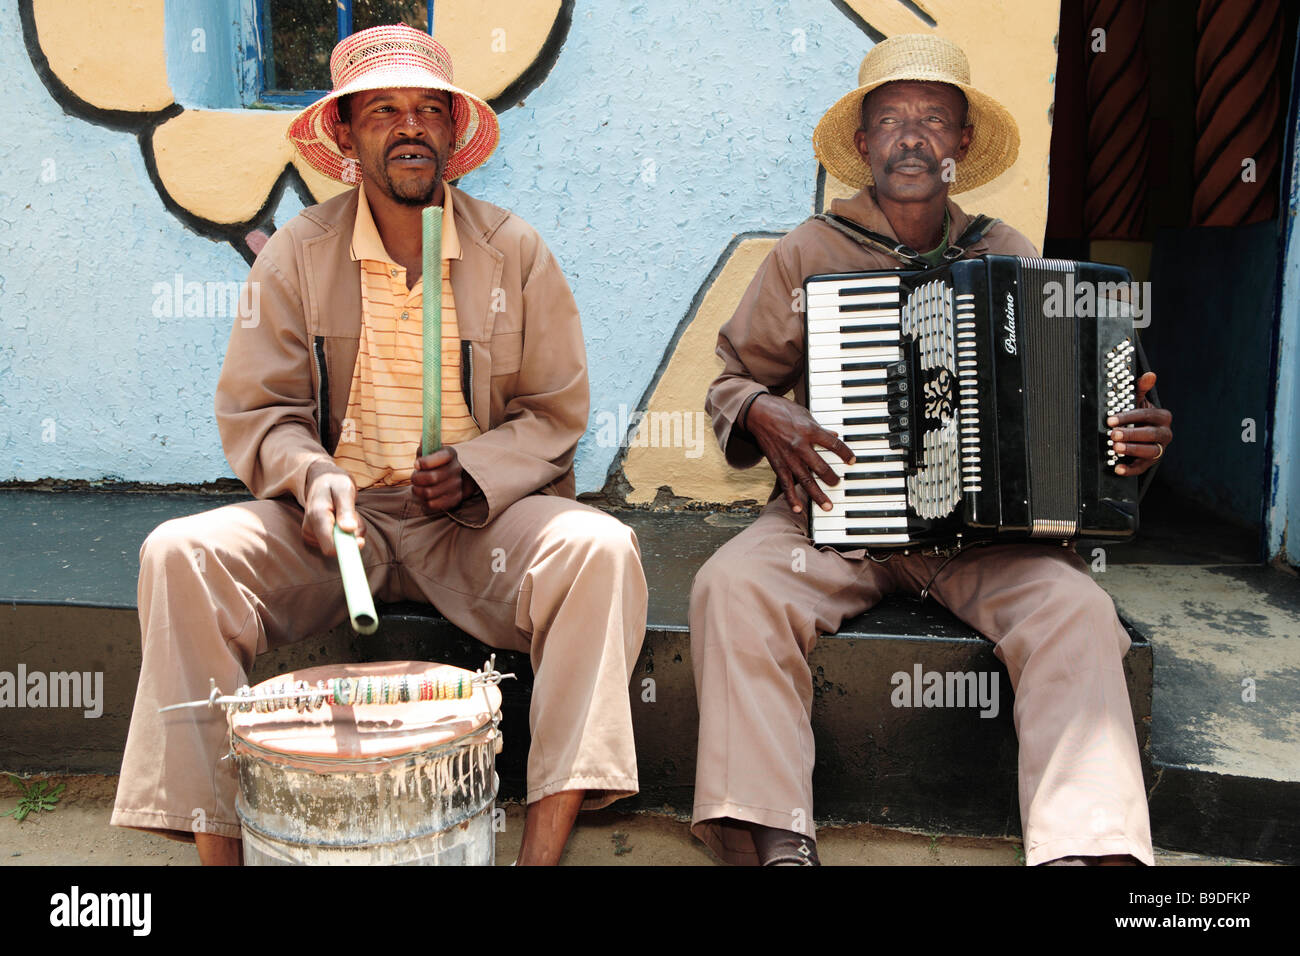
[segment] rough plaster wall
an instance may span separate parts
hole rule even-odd
[[[464,180],[469,192],[515,209],[541,231],[567,273],[582,313],[591,369],[592,422],[578,452],[578,490],[599,489],[617,449],[596,442],[598,415],[637,405],[694,295],[732,237],[739,232],[790,229],[809,215],[817,170],[809,135],[822,110],[854,83],[859,62],[871,43],[826,0],[761,3],[732,0],[724,3],[579,3],[571,31],[553,72],[523,105],[502,115],[503,145],[488,166]],[[806,51],[794,53],[795,29],[806,34]]]
[[[6,77],[10,128],[0,147],[0,479],[117,477],[150,482],[203,482],[229,474],[213,419],[212,398],[229,325],[203,319],[158,319],[151,314],[155,282],[171,282],[175,272],[196,280],[242,281],[248,268],[231,246],[197,237],[167,212],[146,174],[135,135],[97,126],[65,115],[35,74],[23,43],[15,0],[0,0],[0,67]]]
[[[165,69],[168,82],[176,101],[189,108],[233,108],[242,105],[239,69],[241,58],[235,47],[243,38],[234,27],[245,15],[244,4],[238,0],[165,0]]]
[[[809,213],[816,169],[807,135],[823,109],[852,84],[869,41],[826,0],[761,3],[730,0],[707,5],[687,3],[579,3],[570,34],[551,73],[526,102],[502,115],[503,145],[487,167],[463,180],[468,192],[516,210],[540,230],[566,271],[581,307],[591,366],[592,414],[636,405],[662,359],[665,347],[721,250],[738,231],[791,229]],[[229,474],[212,417],[212,397],[230,324],[225,318],[154,318],[154,283],[243,280],[247,268],[231,247],[197,237],[166,211],[144,170],[135,137],[64,115],[35,75],[21,38],[15,0],[0,0],[0,64],[10,78],[9,101],[17,122],[0,147],[0,377],[0,479],[103,478],[158,482],[206,482]],[[597,444],[594,424],[578,449],[578,489],[599,489],[617,449]],[[42,182],[46,158],[55,161],[55,181]],[[807,49],[795,53],[794,30],[803,30]]]

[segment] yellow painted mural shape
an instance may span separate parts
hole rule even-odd
[[[934,33],[959,43],[970,61],[973,84],[998,99],[1015,116],[1022,137],[1018,161],[993,182],[954,197],[965,211],[986,213],[1009,223],[1041,247],[1046,224],[1048,171],[1059,5],[1057,0],[929,0],[914,4],[936,24],[932,27],[896,0],[843,0],[869,26],[887,36],[909,33]],[[776,478],[766,462],[741,472],[726,463],[710,429],[701,455],[658,441],[653,425],[673,414],[691,414],[702,409],[707,388],[723,366],[715,351],[718,330],[730,317],[773,239],[741,241],[708,288],[694,317],[681,336],[648,400],[644,419],[629,444],[623,467],[630,503],[653,503],[660,488],[668,488],[673,495],[711,503],[732,503],[752,498],[764,504]],[[832,178],[826,177],[822,207],[854,191]],[[790,134],[807,136],[809,164],[816,164],[811,148],[812,127]],[[842,18],[842,30],[855,31],[855,25]],[[815,105],[819,111],[830,107],[831,102]]]
[[[174,100],[167,80],[164,45],[164,0],[128,0],[112,3],[77,0],[34,0],[32,7],[36,26],[51,70],[76,95],[93,106],[107,110],[151,112],[167,108]]]
[[[258,109],[223,110],[186,109],[160,123],[152,132],[151,139],[159,182],[169,198],[189,214],[219,226],[249,222],[264,208],[271,190],[285,167],[292,164],[318,202],[347,188],[316,173],[297,156],[284,134],[297,109]],[[75,96],[100,109],[154,114],[171,106],[175,98],[168,81],[164,38],[165,0],[119,0],[113,3],[82,0],[30,0],[38,41],[52,72]],[[562,0],[438,0],[435,6],[435,36],[451,51],[457,84],[487,100],[497,97],[529,69],[542,51],[561,11]]]

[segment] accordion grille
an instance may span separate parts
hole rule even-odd
[[[915,340],[923,382],[919,384],[919,413],[924,424],[916,473],[908,477],[908,500],[916,514],[923,518],[940,518],[949,515],[959,503],[962,490],[960,452],[958,438],[959,400],[952,290],[943,279],[934,279],[911,290],[901,313],[900,331]]]

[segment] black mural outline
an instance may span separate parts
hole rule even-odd
[[[871,39],[874,43],[878,43],[886,39],[886,35],[867,22],[863,17],[848,4],[847,0],[831,0],[832,4],[848,19]],[[937,29],[937,22],[924,10],[912,0],[898,0],[899,4],[915,16],[927,27],[931,29]]]
[[[874,44],[884,40],[886,35],[871,25],[844,0],[831,0],[832,5],[855,26],[868,36]]]
[[[519,77],[496,97],[488,101],[490,106],[499,113],[522,104],[526,96],[539,87],[553,69],[570,30],[575,0],[561,0],[561,5],[549,34],[535,58]]]
[[[34,13],[34,0],[18,0],[17,4],[24,45],[36,73],[51,97],[67,115],[99,126],[136,134],[148,178],[168,211],[192,231],[205,238],[227,242],[251,265],[257,255],[247,242],[247,235],[257,229],[269,237],[275,230],[273,217],[287,189],[292,189],[304,207],[318,203],[294,165],[287,164],[276,179],[264,203],[252,218],[238,223],[217,223],[190,212],[171,195],[158,174],[153,141],[158,128],[186,110],[176,101],[158,111],[107,110],[93,105],[74,93],[53,70],[41,46]],[[524,97],[540,86],[556,63],[571,26],[575,0],[562,0],[551,29],[537,55],[514,82],[488,103],[498,114],[522,103]]]
[[[679,322],[664,350],[659,363],[633,411],[648,411],[648,403],[676,351],[681,338],[686,330],[694,321],[705,297],[742,242],[753,239],[774,239],[778,241],[788,233],[769,231],[750,231],[734,235],[717,259],[707,275],[698,287],[684,316]],[[623,470],[630,444],[639,426],[639,422],[629,426],[607,471],[605,483],[600,492],[608,500],[626,504],[626,481]]]

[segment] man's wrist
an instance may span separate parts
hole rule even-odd
[[[306,475],[303,488],[305,497],[309,496],[312,487],[316,479],[320,476],[323,463],[318,461],[311,464],[308,469]]]
[[[476,497],[482,496],[483,492],[473,477],[466,472],[462,473],[462,502],[468,501]]]
[[[309,496],[313,485],[323,474],[332,473],[338,473],[343,472],[333,460],[319,460],[312,463],[307,470],[303,490],[304,499]]]
[[[764,391],[759,391],[750,396],[742,406],[737,416],[737,425],[744,431],[749,431],[747,426],[749,414],[753,406],[760,398],[769,393]]]

